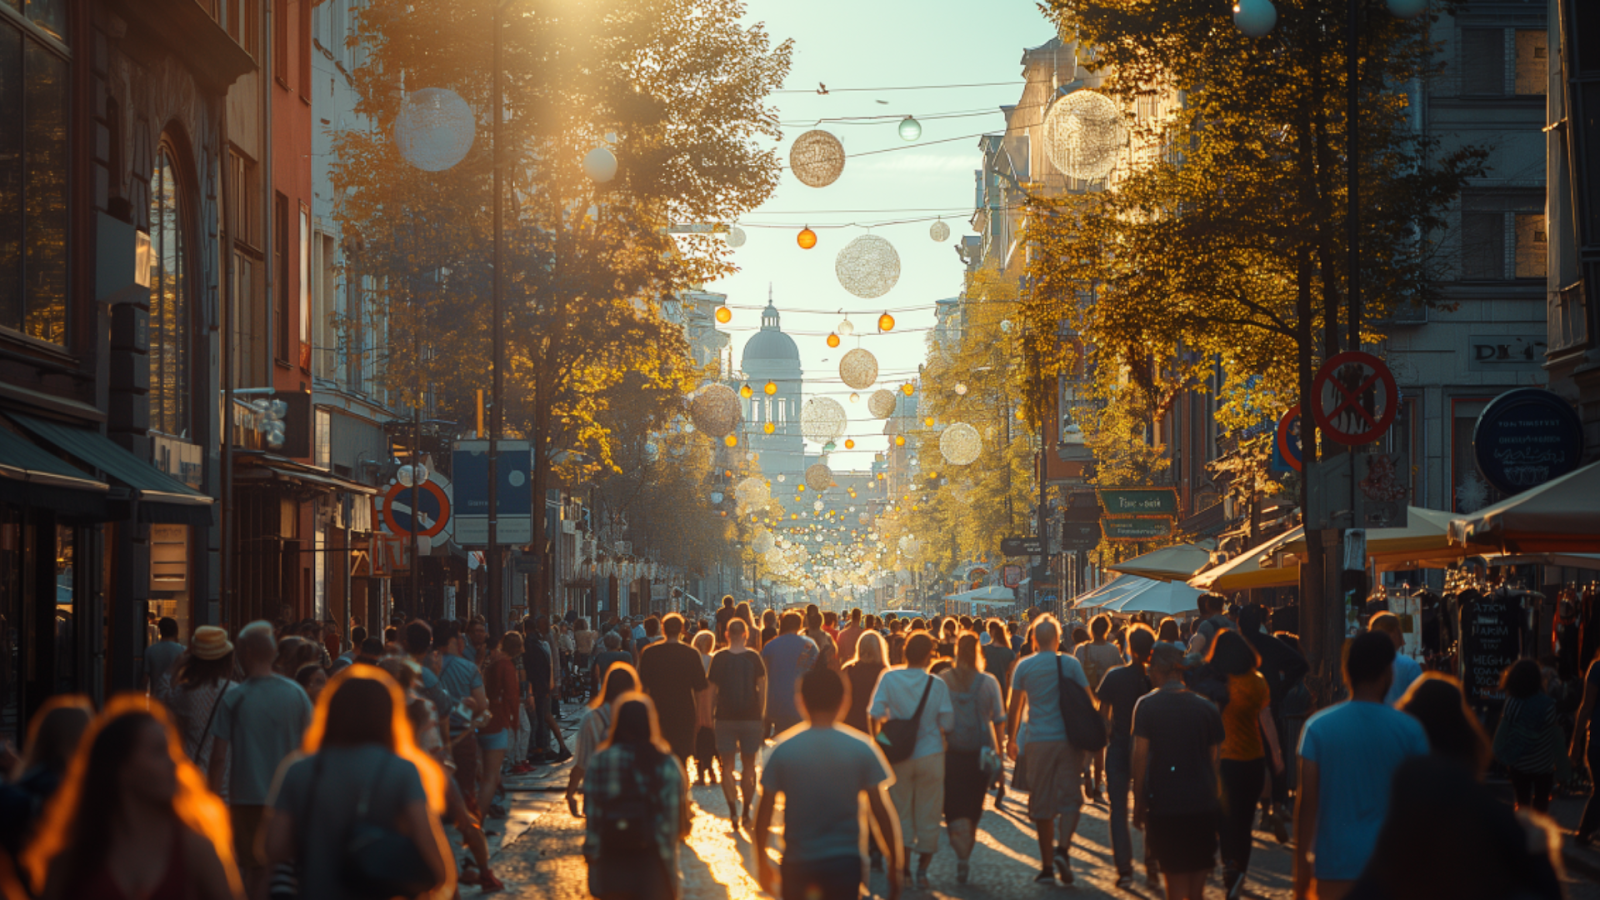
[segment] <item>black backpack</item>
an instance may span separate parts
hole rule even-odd
[[[1057,653],[1056,664],[1058,675],[1058,703],[1068,742],[1074,750],[1095,752],[1105,748],[1109,742],[1106,723],[1088,690],[1075,680],[1065,677],[1061,663],[1061,656]]]
[[[917,741],[920,719],[935,677],[929,674],[921,699],[911,719],[890,719],[883,724],[877,736],[877,740],[886,759],[892,764],[902,762],[911,758]]]

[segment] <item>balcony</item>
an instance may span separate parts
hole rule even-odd
[[[1562,289],[1548,298],[1547,335],[1547,357],[1554,357],[1586,348],[1589,342],[1584,284],[1581,280]]]

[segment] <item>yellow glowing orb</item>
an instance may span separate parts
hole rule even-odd
[[[840,337],[835,333],[830,333],[826,339],[827,346],[834,349],[840,345]]]
[[[750,398],[753,394],[753,390],[749,384],[743,384],[740,389],[740,395],[745,398]]]
[[[852,449],[855,447],[855,443],[853,439],[847,439],[844,445],[846,449]]]
[[[768,395],[775,395],[778,389],[778,387],[774,381],[768,381],[763,388],[764,392]]]
[[[888,332],[892,330],[895,324],[895,319],[888,312],[884,312],[879,318],[878,323],[879,330],[882,332]]]
[[[738,440],[737,436],[733,434],[729,434],[724,440],[725,445],[729,447],[736,447],[738,443]]]
[[[895,438],[895,442],[896,446],[905,446],[905,439],[903,435],[897,435]]]
[[[902,388],[902,392],[907,396],[913,395],[915,388],[912,383],[905,383]]]
[[[808,250],[815,247],[818,239],[816,233],[806,226],[797,236],[797,242],[800,248],[804,250]]]
[[[775,425],[771,421],[763,424],[763,433],[770,435],[775,432]]]
[[[731,321],[732,313],[730,309],[724,306],[717,309],[715,313],[715,318],[717,322],[725,324]]]

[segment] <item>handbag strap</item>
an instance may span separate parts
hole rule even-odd
[[[189,754],[191,760],[196,759],[200,751],[205,745],[207,739],[211,736],[210,731],[218,708],[231,682],[224,679],[220,685],[204,727],[198,742]]]
[[[922,695],[918,705],[910,721],[914,723],[919,723],[920,718],[928,698],[932,685],[935,676],[928,675]]]

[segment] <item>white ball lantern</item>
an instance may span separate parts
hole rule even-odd
[[[395,120],[393,134],[397,149],[403,158],[418,169],[433,172],[443,171],[451,168],[465,158],[474,141],[475,119],[472,110],[456,92],[441,88],[425,88],[407,96]]]
[[[890,242],[875,235],[868,234],[858,237],[841,250],[836,258],[836,274],[841,286],[854,295],[866,299],[873,299],[887,294],[897,283],[901,268],[898,254]]]
[[[982,449],[982,440],[976,428],[966,423],[955,423],[945,428],[940,437],[940,453],[947,463],[954,465],[968,465],[977,459]]]
[[[1127,141],[1127,133],[1122,113],[1111,99],[1095,91],[1081,89],[1061,97],[1052,104],[1044,121],[1044,142],[1047,155],[1058,170],[1070,177],[1091,180],[1106,177],[1115,166]]]
[[[868,388],[876,381],[879,370],[877,360],[871,352],[861,348],[855,348],[846,353],[839,363],[839,375],[847,386],[859,390]]]
[[[844,407],[834,399],[827,397],[813,397],[803,404],[801,412],[801,431],[804,438],[817,444],[825,444],[842,436],[847,424],[847,416]]]
[[[618,162],[616,156],[609,147],[602,146],[592,149],[583,159],[582,164],[585,172],[591,180],[597,183],[607,183],[614,179],[618,170]]]
[[[930,226],[930,236],[933,241],[938,243],[942,243],[948,240],[951,232],[949,226],[940,219]]]

